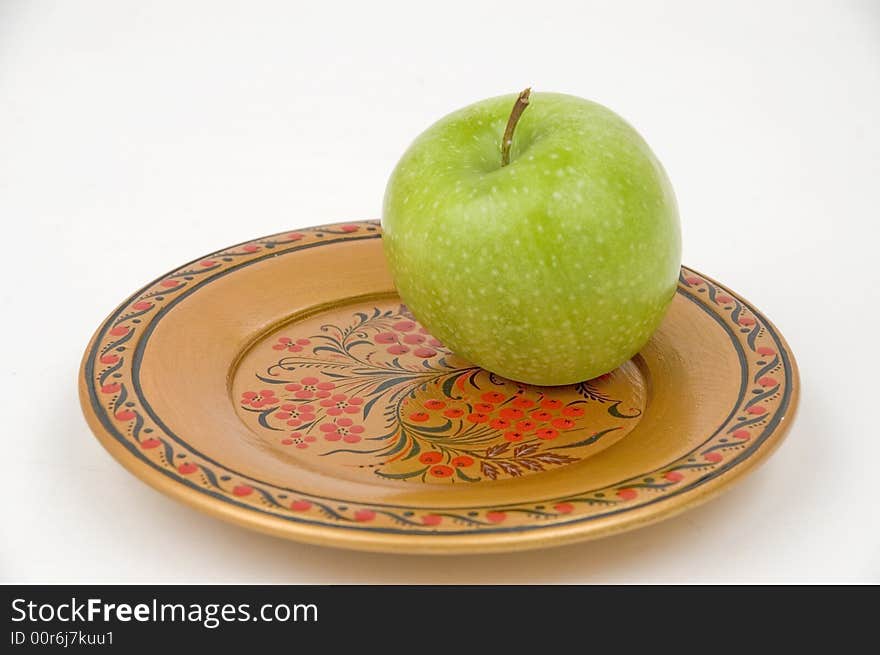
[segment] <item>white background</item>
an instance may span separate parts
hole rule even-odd
[[[397,3],[376,2],[20,2],[0,0],[0,264],[2,271],[0,582],[470,582],[880,582],[880,434],[877,427],[878,237],[880,173],[880,2],[482,2]],[[613,538],[541,552],[449,558],[361,554],[284,542],[215,521],[158,494],[124,471],[93,439],[81,416],[76,393],[77,366],[89,336],[110,310],[139,285],[194,257],[252,237],[317,223],[378,217],[386,177],[409,141],[435,119],[463,104],[528,86],[590,97],[618,111],[642,132],[668,170],[680,201],[686,263],[726,283],[765,311],[788,338],[801,366],[803,389],[799,416],[783,448],[753,475],[722,498],[670,521]]]

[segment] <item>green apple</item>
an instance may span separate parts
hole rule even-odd
[[[386,256],[399,294],[416,317],[438,338],[461,357],[509,379],[537,385],[562,385],[589,379],[613,370],[639,351],[659,325],[675,293],[680,265],[680,228],[674,193],[662,166],[639,134],[617,114],[598,104],[572,95],[527,92],[487,99],[450,114],[424,131],[407,150],[391,175],[385,195],[382,221]]]

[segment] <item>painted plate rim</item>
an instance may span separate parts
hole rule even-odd
[[[368,551],[444,554],[507,551],[546,547],[601,537],[657,522],[711,499],[764,460],[781,444],[793,421],[799,400],[799,379],[797,365],[788,345],[774,325],[745,299],[709,277],[683,266],[678,291],[703,286],[713,298],[721,291],[733,301],[732,320],[747,335],[740,338],[755,347],[755,338],[763,327],[776,345],[774,356],[785,371],[784,388],[773,396],[781,398],[762,433],[739,455],[700,477],[696,484],[644,502],[629,504],[636,490],[626,487],[617,490],[624,507],[611,512],[550,524],[543,523],[508,528],[494,518],[504,515],[504,507],[486,509],[482,518],[486,529],[479,531],[438,532],[426,526],[397,530],[378,529],[356,517],[370,515],[374,510],[367,508],[343,517],[335,524],[306,520],[290,507],[286,516],[264,511],[237,498],[233,486],[219,483],[213,492],[194,484],[172,465],[162,468],[147,456],[144,444],[168,448],[160,433],[148,437],[135,428],[144,421],[135,401],[130,408],[116,402],[109,412],[100,402],[107,371],[124,371],[126,357],[115,355],[115,349],[146,324],[142,322],[133,328],[130,319],[150,320],[161,312],[156,299],[183,293],[188,281],[200,276],[200,281],[252,262],[318,245],[382,237],[378,220],[308,227],[251,240],[198,258],[150,282],[123,301],[97,329],[83,355],[79,376],[79,394],[85,418],[100,443],[131,473],[159,491],[220,519],[268,534],[304,542]],[[139,441],[134,442],[119,429],[124,424],[128,433],[136,432]],[[125,332],[120,327],[120,317],[127,308]],[[716,434],[726,427],[734,434],[736,424],[721,426]],[[194,293],[200,284],[194,284],[186,293]],[[271,492],[257,489],[261,495]]]

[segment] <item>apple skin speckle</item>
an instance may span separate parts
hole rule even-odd
[[[674,295],[681,262],[680,226],[674,193],[663,168],[640,135],[617,114],[598,104],[566,94],[534,93],[514,132],[509,165],[501,167],[500,143],[516,95],[496,97],[470,105],[441,119],[418,137],[399,161],[386,188],[382,219],[385,251],[398,292],[417,318],[437,337],[463,358],[510,379],[538,385],[568,384],[595,377],[614,369],[639,351],[658,327]]]

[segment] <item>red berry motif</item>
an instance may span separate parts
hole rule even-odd
[[[236,496],[240,497],[244,497],[249,495],[253,493],[253,488],[247,485],[238,485],[233,488],[232,493]]]
[[[375,518],[376,514],[373,510],[366,509],[362,509],[355,512],[354,519],[359,522],[367,522],[371,521]]]
[[[198,470],[198,466],[191,462],[186,462],[178,465],[178,471],[184,475],[188,475],[194,473]]]
[[[300,338],[295,340],[291,337],[283,336],[278,338],[277,342],[271,347],[275,350],[293,352],[302,352],[305,346],[309,345],[312,342],[306,338]]]
[[[554,505],[554,509],[561,514],[567,514],[571,513],[574,509],[574,504],[567,502],[562,502]]]
[[[429,471],[432,476],[440,478],[444,478],[452,476],[454,473],[454,469],[448,466],[444,465],[436,465],[431,467],[430,471]]]
[[[434,526],[439,525],[442,521],[442,516],[435,514],[428,514],[422,517],[422,523],[427,526]]]
[[[264,389],[257,391],[246,391],[242,393],[241,398],[242,405],[246,405],[257,409],[273,405],[281,401],[276,397],[274,390]],[[289,387],[292,385],[286,385]]]
[[[490,511],[486,513],[486,518],[489,522],[494,523],[500,523],[506,520],[507,516],[505,512],[501,511]]]
[[[638,493],[635,489],[629,488],[623,488],[618,490],[616,495],[623,500],[627,500],[626,501],[635,499],[638,495]]]
[[[297,512],[301,512],[306,511],[312,507],[312,503],[308,501],[304,500],[295,500],[290,504],[290,509]]]
[[[422,453],[419,457],[419,461],[424,464],[430,465],[435,464],[441,461],[442,457],[441,453],[434,451]]]

